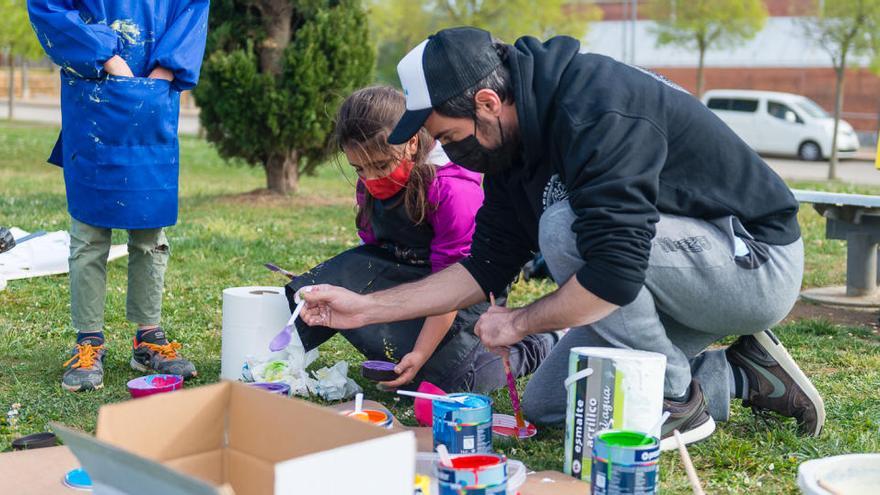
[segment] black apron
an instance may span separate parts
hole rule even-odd
[[[401,200],[402,192],[386,201],[373,200],[370,222],[378,245],[362,245],[342,253],[299,276],[286,286],[286,293],[291,309],[295,307],[293,297],[297,290],[307,285],[328,284],[339,286],[360,294],[375,292],[418,280],[432,273],[429,258],[431,241],[434,235],[433,228],[427,223],[416,225],[409,219]],[[480,315],[488,309],[488,303],[483,302],[459,311],[448,333],[414,379],[413,384],[417,385],[422,380],[440,384],[454,370],[459,369],[480,343],[472,331]],[[340,331],[341,335],[368,359],[398,362],[413,348],[426,318],[370,325],[357,329]],[[325,327],[310,327],[297,320],[297,329],[307,351],[317,347],[335,335],[338,331]]]

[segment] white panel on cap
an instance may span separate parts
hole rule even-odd
[[[406,97],[406,106],[407,110],[421,110],[433,107],[432,106],[423,67],[423,57],[426,46],[430,40],[425,40],[410,51],[398,64],[397,69],[402,88]]]

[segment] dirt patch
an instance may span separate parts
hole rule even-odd
[[[238,205],[279,207],[284,206],[295,206],[299,207],[308,206],[354,206],[354,199],[346,196],[336,196],[307,194],[299,193],[288,196],[284,196],[273,193],[267,189],[261,188],[249,192],[237,194],[221,195],[217,197],[218,201],[225,204]]]
[[[850,308],[823,306],[809,303],[802,301],[798,301],[793,309],[782,323],[788,323],[795,322],[800,320],[823,319],[838,325],[871,327],[869,328],[878,329],[878,310],[862,310]]]

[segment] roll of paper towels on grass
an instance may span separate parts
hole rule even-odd
[[[225,289],[223,293],[221,370],[220,379],[237,380],[241,378],[242,367],[248,356],[262,356],[270,353],[269,344],[273,337],[283,329],[291,315],[283,287],[238,287]],[[298,341],[298,334],[294,331],[294,342]]]
[[[656,425],[662,414],[666,356],[658,353],[626,349],[595,347],[577,347],[570,350],[568,377],[565,381],[568,395],[566,418],[565,451],[564,469],[566,473],[585,480],[589,480],[593,438],[597,432],[608,429],[625,429],[659,436],[659,431],[646,431]]]

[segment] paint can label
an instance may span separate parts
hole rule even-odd
[[[592,458],[591,481],[594,495],[653,495],[657,493],[659,462],[659,442],[654,438],[639,433],[622,431],[602,432],[596,437]],[[604,437],[625,435],[631,438],[640,437],[647,445],[629,446]]]
[[[592,374],[569,387],[566,419],[564,472],[578,479],[591,480],[591,461],[594,438],[597,432],[611,428],[616,424],[622,423],[624,393],[621,386],[622,374],[617,370],[613,359],[582,355],[572,352],[570,356],[569,375],[592,368]]]
[[[468,398],[463,404],[436,401],[432,402],[433,412],[433,441],[435,449],[440,444],[445,445],[450,453],[457,454],[489,453],[493,452],[492,437],[492,422],[491,399],[485,396],[474,394],[452,394],[452,396],[463,396]]]

